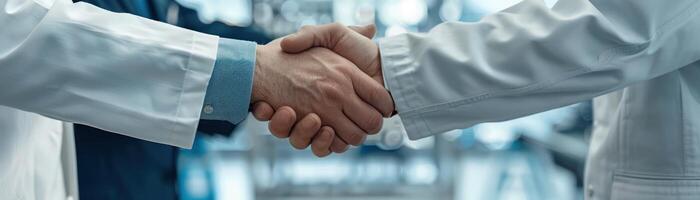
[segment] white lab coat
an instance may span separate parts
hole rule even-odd
[[[406,34],[379,41],[385,79],[410,138],[416,139],[458,128],[465,128],[478,123],[506,120],[594,98],[595,121],[586,173],[586,198],[591,199],[700,199],[700,61],[700,0],[560,0],[551,10],[539,0],[526,0],[502,12],[488,16],[478,23],[445,23],[424,34]]]
[[[73,154],[71,126],[62,122],[80,123],[141,139],[186,148],[191,147],[199,119],[207,85],[214,65],[219,37],[194,32],[127,14],[111,13],[85,3],[74,4],[69,0],[0,0],[0,121],[0,199],[64,199],[68,196],[76,197],[75,158]]]

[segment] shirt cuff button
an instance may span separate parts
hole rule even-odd
[[[203,110],[204,113],[207,114],[212,114],[214,111],[214,109],[212,105],[205,105],[204,109]]]

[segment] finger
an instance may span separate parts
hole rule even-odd
[[[344,26],[341,24],[335,23],[326,25],[312,26],[305,26],[298,32],[283,39],[280,45],[283,51],[290,53],[298,53],[313,47],[322,47],[330,49],[336,53],[352,62],[364,72],[375,77],[381,72],[379,56],[379,49],[376,44],[369,39],[377,31],[373,25],[353,28],[359,32],[354,31],[350,28]]]
[[[289,139],[290,144],[295,148],[300,150],[308,147],[314,137],[321,127],[321,119],[316,114],[312,113],[305,117],[294,126]]]
[[[279,138],[286,138],[289,136],[290,132],[296,121],[296,113],[292,108],[287,106],[282,106],[284,107],[279,108],[272,117],[270,122],[268,126],[271,133],[275,136]]]
[[[337,136],[343,140],[346,144],[355,145],[359,145],[365,140],[366,132],[359,127],[352,121],[342,112],[332,117],[324,117],[324,125],[327,125],[333,127],[335,131]],[[326,124],[327,120],[329,122]]]
[[[316,26],[303,26],[298,32],[288,36],[284,38],[281,42],[281,46],[282,50],[288,53],[298,53],[308,49],[314,47],[317,40],[320,40],[318,33],[313,29],[316,29]],[[326,34],[321,34],[322,36]]]
[[[339,38],[342,38],[345,34],[349,33],[348,28],[339,23],[328,24],[315,26],[304,26],[296,33],[286,37],[281,42],[281,46],[282,50],[288,53],[298,53],[313,47],[323,47],[333,49],[331,48],[337,44]]]
[[[272,107],[272,106],[265,102],[258,102],[253,105],[253,115],[257,120],[262,121],[269,121],[272,117],[275,111]]]
[[[328,48],[334,46],[337,41],[333,39],[341,38],[342,35],[346,34],[347,29],[340,24],[335,23],[333,24],[329,24],[317,26],[304,26],[296,33],[286,37],[281,42],[281,46],[284,51],[288,53],[297,53],[306,50],[310,48],[319,46]],[[369,39],[373,38],[376,33],[376,27],[373,23],[372,25],[360,26],[353,26],[347,27],[350,29]]]
[[[359,98],[350,98],[350,100],[346,101],[346,104],[344,104],[343,111],[349,119],[353,121],[356,125],[364,130],[364,133],[371,134],[377,133],[381,128],[383,122],[383,118],[381,114],[375,109],[371,106]]]
[[[332,128],[331,128],[327,126],[323,126],[319,131],[313,139],[311,146],[312,150],[312,151],[316,156],[320,157],[324,157],[330,154],[331,153],[330,149],[331,145],[332,144],[334,139],[335,133]]]
[[[342,139],[337,136],[337,132],[336,135],[333,140],[330,148],[332,152],[337,153],[343,153],[349,149],[349,145],[342,140]]]
[[[350,29],[360,34],[369,39],[372,39],[376,33],[376,26],[373,24],[369,24],[371,25],[359,26],[349,26]]]
[[[395,109],[393,100],[391,96],[385,88],[380,84],[372,78],[363,73],[359,71],[355,71],[351,76],[352,81],[354,89],[357,95],[363,100],[369,104],[381,113],[381,116],[390,117]]]

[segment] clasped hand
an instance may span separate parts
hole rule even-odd
[[[289,138],[290,144],[297,149],[304,149],[310,146],[316,156],[323,157],[332,153],[341,153],[347,150],[350,145],[361,145],[368,134],[374,134],[380,131],[384,117],[389,117],[394,111],[393,99],[384,87],[378,46],[371,40],[375,32],[374,26],[356,27],[348,27],[338,24],[306,26],[296,33],[257,48],[256,53],[257,59],[254,78],[252,99],[254,116],[261,121],[270,121],[269,128],[272,134],[280,138]]]

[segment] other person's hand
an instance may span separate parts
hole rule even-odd
[[[327,49],[321,48],[312,48],[298,54],[293,55],[282,52],[278,40],[267,45],[258,47],[252,102],[266,102],[254,104],[254,113],[257,118],[265,120],[271,118],[270,129],[276,137],[285,137],[290,136],[290,143],[297,148],[306,148],[312,140],[325,141],[331,140],[335,148],[330,148],[336,152],[345,151],[347,144],[356,145],[361,144],[366,135],[378,132],[381,127],[382,115],[388,116],[393,110],[393,103],[390,96],[380,83],[360,71],[358,67]],[[328,142],[319,142],[319,145],[312,145],[315,154],[321,156],[327,156]],[[296,116],[306,116],[297,121]],[[333,138],[333,131],[338,136]]]
[[[371,76],[374,80],[383,85],[383,81],[379,51],[377,46],[370,40],[374,35],[376,30],[373,25],[358,27],[346,27],[337,23],[328,25],[314,26],[306,26],[297,33],[284,38],[282,45],[283,50],[290,53],[298,53],[314,47],[322,47],[330,49],[351,61],[367,74]],[[275,118],[272,118],[274,110],[264,103],[254,105],[254,115],[260,120],[266,121],[272,119],[270,126],[271,131],[275,130],[280,131],[293,129],[298,134],[292,134],[289,140],[302,141],[298,143],[312,143],[312,150],[318,155],[316,146],[328,146],[323,140],[319,140],[306,136],[315,130],[305,130],[290,122],[295,121],[296,116],[291,115],[295,112],[280,112],[274,113]],[[337,153],[341,153],[348,149],[340,138],[335,138],[331,146],[331,151]],[[288,132],[282,136],[289,136]],[[393,110],[393,101],[390,109]]]

